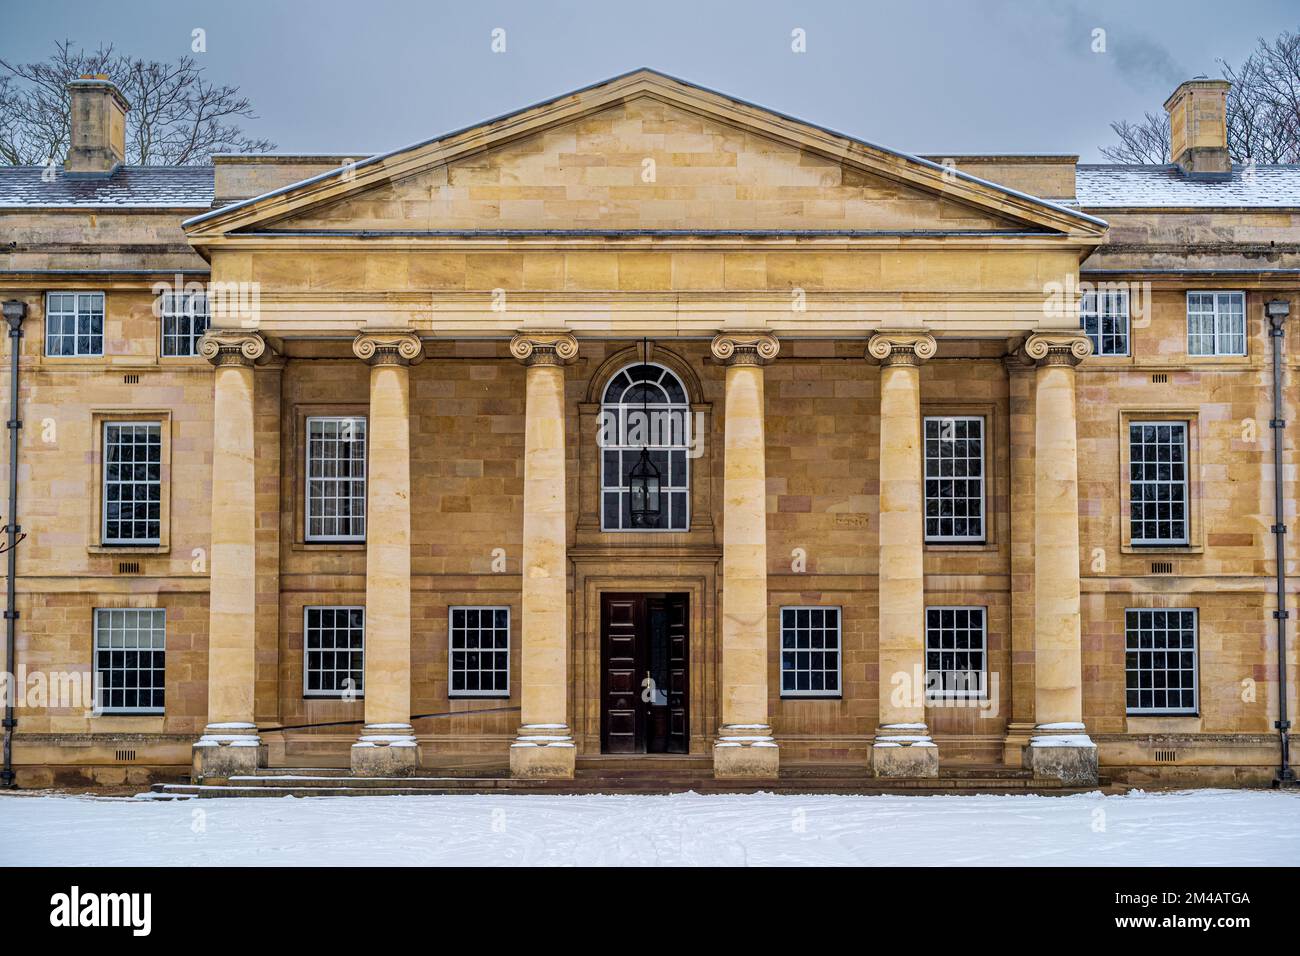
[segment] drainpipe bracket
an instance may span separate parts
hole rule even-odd
[[[1283,731],[1289,731],[1292,723],[1288,720],[1279,720],[1274,722],[1274,728]]]
[[[5,423],[9,429],[21,429],[23,426],[22,420],[18,419],[10,420]]]
[[[1286,524],[1273,524],[1270,531],[1275,534],[1286,534],[1287,532]]]
[[[1274,620],[1285,620],[1289,619],[1289,612],[1286,610],[1276,610],[1272,612]]]
[[[1270,427],[1276,429],[1281,429],[1285,428],[1286,423],[1284,419],[1270,419]]]
[[[16,610],[10,610],[6,609],[4,613],[4,620],[19,620],[20,612]]]

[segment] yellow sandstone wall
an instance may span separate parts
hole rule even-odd
[[[1252,293],[1250,356],[1186,364],[1184,293],[1157,292],[1148,326],[1136,325],[1132,360],[1089,359],[1078,373],[1085,719],[1116,761],[1150,763],[1151,734],[1267,734],[1276,706],[1269,568],[1271,509],[1267,343]],[[101,362],[56,364],[41,357],[39,320],[28,325],[22,521],[32,536],[20,546],[20,656],[30,669],[79,668],[90,662],[92,607],[165,605],[168,609],[167,716],[88,719],[74,711],[23,714],[18,755],[22,762],[110,763],[125,734],[163,735],[146,745],[160,762],[179,757],[206,717],[206,575],[193,571],[193,549],[207,547],[211,370],[197,360],[157,365],[149,338],[155,326],[147,294],[109,293],[106,335],[112,371]],[[861,758],[877,712],[875,591],[879,373],[854,341],[792,342],[765,374],[767,428],[770,715],[789,762]],[[446,696],[447,606],[458,602],[511,605],[518,639],[524,370],[499,343],[440,344],[412,371],[413,581],[413,714],[518,706],[517,652],[511,701],[452,701]],[[258,370],[259,440],[259,535],[278,534],[259,567],[270,600],[279,616],[259,621],[258,710],[260,720],[287,725],[360,719],[362,704],[302,698],[302,607],[314,603],[364,603],[365,551],[360,545],[307,545],[302,536],[302,423],[307,414],[365,413],[368,369],[340,352],[289,358],[282,371]],[[927,717],[946,759],[998,760],[1013,696],[1012,604],[1025,598],[1012,573],[1012,546],[1025,516],[1012,510],[1011,411],[1006,371],[994,345],[940,341],[940,355],[921,368],[923,414],[985,414],[989,438],[987,545],[928,546],[926,603],[987,605],[989,665],[998,678],[996,715],[974,708],[931,708]],[[162,553],[122,553],[96,547],[97,465],[89,450],[95,414],[155,410],[170,420],[169,541]],[[1121,414],[1175,416],[1182,409],[1194,415],[1193,548],[1155,556],[1121,547]],[[1125,718],[1123,695],[1123,608],[1129,607],[1192,606],[1200,610],[1202,712],[1199,718]],[[843,608],[843,700],[780,699],[778,608],[784,604],[837,604]],[[704,457],[695,461],[696,535],[667,536],[687,568],[720,526],[722,368],[710,362],[704,342],[664,342],[698,377],[711,424]],[[502,713],[418,721],[428,760],[499,762],[518,715]],[[590,343],[568,373],[570,502],[573,520],[599,520],[579,476],[595,472],[594,445],[583,438],[580,409],[604,360],[631,342]],[[342,762],[355,728],[266,735],[273,752],[298,762]],[[1189,746],[1198,760],[1224,763],[1224,743],[1200,741]],[[114,734],[110,744],[23,736]],[[700,724],[711,703],[693,702],[693,735],[713,732]],[[605,535],[611,553],[637,554],[639,545]],[[141,575],[116,574],[122,559],[141,562]],[[1156,558],[1174,563],[1172,576],[1149,573]],[[494,548],[506,552],[506,572],[492,573]],[[791,570],[795,548],[806,551],[806,571]],[[1262,743],[1246,755],[1266,764],[1270,751]],[[1167,370],[1168,384],[1151,384],[1151,368]],[[45,420],[55,421],[54,442],[41,440]],[[1247,679],[1256,685],[1253,702],[1241,697]],[[1249,419],[1256,423],[1254,442],[1242,438]],[[141,384],[123,384],[126,362]],[[52,782],[56,776],[43,770],[28,780]]]
[[[207,551],[209,544],[212,420],[212,369],[200,359],[157,359],[158,324],[149,291],[108,288],[105,300],[105,358],[53,359],[44,357],[44,295],[22,295],[30,307],[23,342],[20,521],[27,536],[18,546],[18,600],[17,657],[26,672],[85,673],[93,663],[93,609],[97,607],[167,607],[166,715],[88,718],[85,707],[21,708],[14,755],[17,764],[122,764],[97,776],[99,780],[141,782],[147,765],[186,763],[192,738],[202,731],[207,714]],[[100,434],[105,419],[161,420],[164,424],[164,525],[160,547],[123,549],[100,547]],[[20,785],[87,782],[78,768],[45,769],[20,772]],[[137,751],[130,760],[116,760],[118,750]],[[86,290],[104,288],[89,282],[71,287]],[[8,389],[8,346],[2,383]],[[7,468],[0,482],[7,497]],[[114,735],[94,741],[87,734]],[[139,567],[123,571],[123,561]]]

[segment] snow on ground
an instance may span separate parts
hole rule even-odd
[[[398,797],[266,798],[171,801],[43,795],[0,796],[0,865],[872,865],[1292,865],[1300,853],[1300,794],[1262,791],[1204,790],[1110,796],[991,796],[611,795],[607,796],[475,795]]]

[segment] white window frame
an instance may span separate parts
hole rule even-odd
[[[309,416],[305,423],[304,472],[304,541],[318,543],[365,542],[368,517],[368,494],[369,470],[368,463],[370,435],[367,416],[345,415]],[[311,492],[312,476],[312,429],[314,424],[322,422],[338,423],[350,422],[361,422],[363,433],[361,439],[365,444],[365,453],[361,459],[363,472],[359,477],[363,486],[361,498],[362,510],[359,518],[354,515],[349,518],[349,522],[361,521],[361,532],[346,535],[312,534],[312,518],[324,520],[332,516],[313,514],[314,499]],[[349,479],[329,478],[320,479],[333,484],[358,480],[355,476]]]
[[[1246,313],[1246,297],[1244,292],[1235,291],[1191,290],[1186,293],[1187,337],[1187,351],[1189,356],[1203,357],[1222,356],[1246,356],[1248,347],[1248,323]],[[1202,320],[1208,317],[1213,327],[1212,333],[1193,332],[1193,315]],[[1212,300],[1209,313],[1200,307],[1193,313],[1193,297],[1208,297]],[[1225,341],[1240,337],[1241,346],[1239,351],[1221,347]],[[1209,341],[1212,351],[1197,351],[1193,341]],[[1230,302],[1240,303],[1239,313],[1233,314],[1222,306]],[[1240,329],[1225,328],[1227,322],[1239,319]]]
[[[1147,715],[1187,716],[1199,714],[1199,668],[1200,664],[1199,613],[1197,608],[1178,607],[1174,608],[1125,608],[1125,695],[1126,715]],[[1128,658],[1129,653],[1143,653],[1142,647],[1130,648],[1129,614],[1155,614],[1159,613],[1191,614],[1192,654],[1191,670],[1193,703],[1189,708],[1181,705],[1175,708],[1167,707],[1132,707],[1128,706],[1129,674],[1135,674],[1161,672],[1168,675],[1172,670],[1184,675],[1188,669],[1181,666],[1171,668],[1167,666],[1160,668],[1130,668]],[[1167,645],[1163,650],[1149,649],[1149,653],[1183,653],[1185,649],[1181,648],[1171,652]],[[1166,627],[1163,632],[1168,635],[1170,628]],[[1136,632],[1140,636],[1141,629],[1140,625]],[[1139,680],[1138,694],[1142,691]],[[1166,681],[1165,691],[1169,689]],[[1179,691],[1187,689],[1180,686]],[[1175,630],[1181,631],[1181,626]]]
[[[166,612],[164,608],[97,608],[93,610],[92,668],[95,676],[96,698],[96,712],[105,715],[161,715],[165,713],[166,697]],[[162,706],[110,706],[106,702],[111,689],[102,675],[111,672],[112,667],[106,671],[99,668],[99,655],[102,651],[110,653],[116,650],[141,652],[139,644],[128,648],[124,643],[114,648],[111,624],[111,614],[123,612],[137,614],[147,613],[156,620],[161,620],[163,664]],[[101,615],[108,615],[111,625],[107,628],[101,625]],[[101,648],[101,637],[109,642],[107,646]],[[145,653],[153,653],[156,649],[151,644]],[[151,633],[160,629],[156,626],[149,627]],[[137,667],[134,672],[138,673],[146,669]],[[135,628],[137,635],[141,629]],[[149,667],[150,672],[157,669]],[[138,691],[142,689],[138,687],[133,688]]]
[[[209,300],[206,292],[191,291],[179,293],[168,291],[160,294],[159,313],[159,348],[161,357],[193,357],[198,355],[198,343],[210,325]],[[175,323],[179,320],[189,320],[190,330],[187,336],[168,332],[168,321]],[[187,341],[188,351],[168,351],[168,341]],[[201,313],[190,304],[202,299]],[[196,332],[195,328],[201,320],[203,330]]]
[[[106,297],[104,292],[90,292],[66,290],[46,291],[44,320],[45,356],[52,358],[101,357],[104,353],[104,345],[106,314]],[[79,328],[79,319],[82,313],[82,299],[91,300],[98,300],[98,309],[87,309],[88,321],[92,323],[97,313],[99,321],[98,350],[80,351],[79,344],[81,334]],[[51,318],[58,315],[60,322],[60,330],[56,338],[61,340],[69,337],[62,330],[62,321],[70,315],[73,320],[74,331],[71,337],[73,341],[73,352],[51,352],[50,346],[52,337]],[[50,304],[54,296],[71,296],[73,300],[73,308],[71,314],[61,309],[56,312]]]
[[[303,696],[312,698],[364,700],[365,676],[366,614],[364,605],[305,605],[303,609]],[[349,695],[346,690],[314,690],[310,688],[310,678],[309,654],[314,650],[325,650],[321,648],[312,648],[309,643],[311,631],[308,624],[310,612],[314,610],[319,611],[341,611],[346,612],[359,611],[362,615],[360,652],[362,659],[360,678],[353,694]],[[338,673],[338,668],[331,668],[332,672]]]
[[[987,465],[986,418],[980,415],[931,415],[923,417],[922,424],[923,494],[923,520],[924,540],[929,543],[981,544],[987,542],[987,491],[986,487]],[[943,476],[930,474],[930,461],[941,462],[942,458],[932,459],[928,453],[928,426],[930,422],[978,422],[979,429],[980,473],[978,477],[979,493],[979,534],[955,535],[930,534],[928,530],[930,505],[931,501],[942,503],[945,499],[928,495],[928,481],[945,481]],[[973,480],[968,477],[952,480]],[[941,521],[946,519],[942,516],[934,516]],[[940,437],[938,441],[953,440]],[[974,520],[968,515],[967,520]],[[956,520],[950,517],[946,520]]]
[[[448,656],[447,660],[448,698],[509,699],[511,692],[510,670],[511,664],[511,639],[512,619],[511,610],[508,605],[450,605],[448,609]],[[481,690],[453,689],[455,671],[453,655],[459,652],[467,653],[473,650],[482,651],[481,647],[476,649],[456,648],[455,641],[454,615],[456,611],[486,611],[490,612],[505,611],[506,615],[505,632],[506,644],[504,649],[506,660],[504,671],[507,686],[503,689]],[[485,669],[481,667],[477,669],[480,674],[486,670],[500,674],[501,670],[495,667]],[[498,653],[502,650],[494,646],[490,653]],[[494,623],[492,631],[499,630]]]
[[[989,666],[988,637],[988,610],[986,606],[963,605],[934,605],[925,607],[925,652],[927,656],[925,674],[926,698],[933,701],[964,700],[987,700]],[[931,673],[935,673],[929,666],[929,653],[966,653],[979,652],[981,665],[978,689],[947,688],[942,685],[942,676],[939,690],[933,690],[930,680]],[[931,612],[937,612],[942,616],[943,612],[977,612],[980,616],[979,647],[962,649],[956,647],[946,648],[941,645],[931,648],[932,635],[941,639],[945,633],[941,622],[937,629],[932,631],[929,620]],[[954,668],[947,672],[941,666],[937,672],[941,675],[948,673],[976,673],[968,669],[962,670]],[[952,633],[956,633],[955,622]],[[967,633],[974,631],[968,627]]]
[[[1127,517],[1129,524],[1129,544],[1139,547],[1157,547],[1161,546],[1184,547],[1190,545],[1191,517],[1190,484],[1190,422],[1184,419],[1132,421],[1128,422],[1128,451],[1129,513]],[[1183,477],[1181,482],[1167,481],[1159,479],[1135,479],[1132,474],[1135,463],[1134,452],[1133,429],[1144,427],[1176,427],[1182,430],[1182,453]],[[1133,510],[1136,499],[1135,490],[1139,485],[1170,485],[1181,484],[1183,509],[1182,526],[1183,535],[1178,538],[1147,538],[1138,536],[1139,527],[1154,519],[1134,519]]]
[[[780,659],[778,673],[780,698],[842,699],[844,695],[843,686],[843,607],[838,605],[784,605],[779,608],[778,629]],[[797,641],[800,628],[797,614],[804,612],[835,612],[835,622],[833,631],[835,643],[833,648],[823,647],[817,650],[811,646],[811,633],[814,628],[810,621],[808,626],[810,642],[807,648],[798,647]],[[804,689],[786,689],[784,679],[787,672],[798,674],[802,672],[828,674],[834,672],[837,687],[833,690],[808,688]],[[835,657],[835,668],[800,668],[796,665],[792,670],[786,667],[786,653],[811,654],[819,651],[823,653],[833,653]],[[785,616],[788,611],[795,614],[794,632],[796,641],[795,645],[787,649]],[[817,628],[825,637],[830,631],[830,626],[824,622]]]
[[[668,475],[661,475],[661,503],[670,508],[670,493],[684,493],[684,523],[682,527],[646,528],[610,526],[605,510],[605,493],[619,493],[621,519],[622,501],[630,492],[624,481],[627,472],[619,475],[619,485],[609,484],[606,480],[605,451],[619,451],[621,464],[625,452],[639,453],[642,445],[603,445],[598,442],[599,466],[599,499],[597,503],[600,515],[602,533],[685,533],[691,529],[691,514],[692,476],[689,435],[683,435],[684,444],[650,444],[646,446],[651,452],[668,451]],[[619,428],[622,428],[622,409],[641,412],[643,406],[638,403],[606,402],[605,397],[611,385],[620,375],[647,364],[652,368],[659,369],[675,380],[686,399],[681,403],[649,403],[646,407],[651,416],[657,413],[682,414],[685,429],[693,428],[693,415],[689,393],[684,382],[676,372],[661,363],[630,362],[609,377],[601,393],[601,427],[609,411],[619,415]],[[668,485],[666,479],[671,478],[671,455],[675,451],[684,453],[684,487]]]
[[[101,544],[107,546],[159,546],[161,542],[163,516],[162,511],[162,498],[163,422],[158,420],[105,420],[102,425],[101,500]],[[143,427],[156,429],[158,436],[159,458],[158,462],[159,476],[156,482],[148,480],[142,482],[118,480],[110,483],[109,474],[109,430],[117,427]],[[159,536],[144,538],[132,538],[110,537],[108,532],[109,522],[109,484],[117,486],[129,485],[134,486],[156,484],[158,488]]]
[[[1124,288],[1116,288],[1109,284],[1103,283],[1094,289],[1083,294],[1080,304],[1080,325],[1093,344],[1095,356],[1126,357],[1131,354],[1131,322],[1128,291]],[[1122,321],[1122,332],[1114,332],[1108,336],[1104,330],[1104,322],[1109,319],[1119,325]],[[1123,349],[1105,349],[1107,338],[1114,340],[1122,337]],[[1089,321],[1095,323],[1095,332],[1089,329]]]

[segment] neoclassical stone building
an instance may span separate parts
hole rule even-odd
[[[1224,147],[1223,82],[1189,81],[1171,96],[1175,164],[1158,167],[1089,166],[1068,155],[915,156],[859,141],[646,69],[462,130],[379,156],[219,156],[211,168],[122,167],[125,99],[102,77],[74,83],[74,146],[63,168],[0,168],[0,291],[19,351],[14,565],[11,757],[19,785],[235,776],[263,767],[349,767],[358,775],[402,776],[451,769],[565,778],[580,769],[662,760],[760,780],[819,764],[938,779],[960,767],[1023,766],[1038,778],[1266,782],[1278,772],[1283,708],[1296,709],[1292,631],[1278,615],[1278,553],[1292,572],[1296,553],[1280,529],[1295,520],[1295,336],[1285,318],[1300,289],[1300,169],[1230,164]]]

